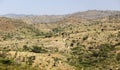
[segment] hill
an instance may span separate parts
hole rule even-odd
[[[64,19],[66,17],[63,15],[39,15],[41,16],[37,15],[26,15],[20,14],[22,15],[10,14],[5,14],[7,15],[2,15],[2,16],[10,18],[20,19],[24,21],[25,22],[30,23],[28,24],[35,23],[33,24],[40,23],[50,23],[60,21]]]
[[[120,60],[120,15],[119,11],[103,11],[89,10],[91,11],[80,12],[72,14],[67,15],[63,18],[58,21],[56,21],[57,18],[52,22],[47,23],[43,22],[44,23],[39,22],[38,16],[36,19],[38,23],[34,24],[36,23],[32,17],[26,16],[19,19],[17,18],[19,17],[9,18],[1,17],[0,20],[0,39],[1,37],[0,44],[0,69],[3,70],[7,69],[12,70],[24,70],[28,69],[35,70],[119,70]],[[25,22],[23,18],[29,18],[28,21],[33,20],[29,22]],[[48,19],[42,18],[44,21]],[[52,19],[51,17],[48,18]]]
[[[71,17],[79,18],[88,19],[98,19],[106,17],[113,16],[119,14],[120,14],[120,11],[116,11],[108,10],[104,11],[100,10],[89,10],[87,11],[74,13],[70,14],[62,15],[30,15],[18,14],[20,15],[15,14],[11,14],[1,15],[4,17],[12,18],[21,19],[26,22],[30,24],[32,23],[36,24],[37,23],[51,23],[64,20],[65,19]]]

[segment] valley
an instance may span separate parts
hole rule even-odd
[[[75,13],[66,15],[52,16],[12,16],[14,15],[2,16],[0,18],[0,70],[119,70],[120,68],[120,11],[104,11],[94,10],[90,10],[88,11]]]

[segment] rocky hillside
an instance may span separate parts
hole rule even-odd
[[[7,70],[5,69],[14,70],[119,70],[120,68],[120,17],[118,11],[100,11],[92,10],[94,11],[89,11],[72,14],[73,15],[68,16],[60,21],[50,22],[50,24],[42,23],[38,21],[39,24],[35,24],[34,22],[30,22],[30,24],[29,24],[23,20],[17,18],[17,19],[1,17],[0,20],[0,70]],[[28,18],[30,17],[25,16]]]
[[[108,10],[104,11],[100,10],[87,10],[89,11],[79,12],[71,14],[72,16],[84,18],[89,19],[96,19],[105,17],[112,16],[119,14],[120,14],[120,11],[112,11]]]

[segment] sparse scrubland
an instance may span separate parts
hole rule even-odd
[[[20,17],[14,18],[12,18],[0,17],[0,70],[120,70],[120,12],[118,11],[97,11],[93,10],[93,11],[82,12],[64,16],[54,17],[54,21],[50,21],[50,15],[47,19],[50,22],[42,22],[35,20],[31,20],[32,18],[28,19],[28,17],[18,18]],[[39,17],[38,20],[41,18],[43,17]],[[55,17],[57,17],[56,21]]]

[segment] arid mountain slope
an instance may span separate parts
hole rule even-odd
[[[0,69],[3,70],[7,69],[12,70],[28,70],[26,69],[33,70],[119,70],[120,68],[120,17],[118,12],[110,11],[98,11],[94,10],[92,11],[88,11],[71,15],[64,18],[60,21],[51,22],[47,23],[41,23],[36,17],[36,19],[39,24],[35,24],[36,21],[34,21],[26,22],[23,20],[16,18],[18,19],[8,18],[0,18]]]

